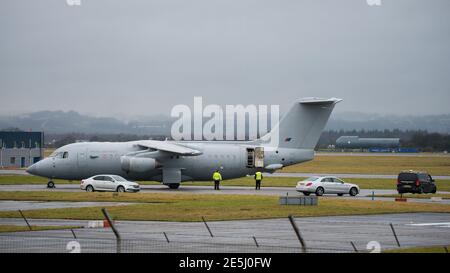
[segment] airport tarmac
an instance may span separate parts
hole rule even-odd
[[[26,170],[21,169],[0,169],[0,175],[31,175],[29,174],[25,171]]]
[[[269,219],[261,220],[217,221],[207,223],[213,238],[203,222],[198,222],[119,221],[115,222],[123,240],[121,252],[294,252],[301,252],[300,244],[288,219]],[[309,252],[354,252],[353,243],[358,251],[367,251],[367,244],[372,241],[378,242],[382,250],[397,248],[397,241],[390,226],[392,222],[398,241],[402,247],[444,245],[450,244],[450,213],[408,213],[406,214],[394,214],[358,216],[307,217],[295,219]],[[69,230],[35,231],[0,234],[0,252],[68,252],[67,243],[75,241],[81,245],[81,252],[116,252],[115,238],[111,229],[99,228],[74,229],[74,234]],[[31,225],[60,226],[86,226],[89,221],[55,220],[41,220],[29,219]],[[1,225],[25,225],[23,219],[0,219]]]
[[[265,174],[266,177],[296,177],[300,178],[316,176],[333,176],[345,179],[345,178],[364,179],[391,179],[396,180],[398,177],[398,175],[386,175],[364,174],[357,174],[335,173],[287,173],[280,172],[276,173],[270,174]],[[450,180],[450,176],[433,176],[434,179],[441,180]]]
[[[255,191],[254,187],[230,186],[221,186],[221,191],[215,191],[212,186],[182,186],[177,190],[172,190],[163,185],[141,185],[141,192],[148,193],[169,193],[192,194],[223,194],[246,195],[258,195],[281,196],[288,195],[290,196],[303,195],[297,192],[294,187],[262,187],[260,191]],[[55,189],[49,189],[44,185],[0,185],[0,191],[49,191],[56,192],[60,191],[65,192],[81,192],[80,188],[78,184],[58,184]],[[334,194],[328,195],[324,195],[324,197],[359,199],[364,200],[370,200],[372,199],[371,195],[384,195],[397,194],[397,191],[393,190],[371,189],[361,189],[360,194],[354,198],[347,195],[342,197],[338,197]],[[413,202],[428,203],[430,202],[444,204],[450,204],[450,199],[444,199],[440,201],[433,201],[430,199],[415,199],[409,198],[408,201]],[[374,197],[374,200],[391,201],[395,201],[394,198],[378,197]],[[438,191],[438,193],[445,194],[450,194],[450,192],[444,192]],[[34,207],[39,208],[38,203]],[[0,202],[0,211],[2,206]]]

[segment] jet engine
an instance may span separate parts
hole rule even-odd
[[[159,164],[155,159],[151,158],[134,157],[128,156],[122,156],[121,159],[121,166],[124,171],[129,172],[144,172],[152,170],[160,166],[159,165]]]

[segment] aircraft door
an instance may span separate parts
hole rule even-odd
[[[264,166],[264,147],[256,147],[255,150],[255,161],[254,159],[255,167],[258,168],[263,168]]]
[[[250,168],[263,168],[264,166],[264,147],[256,147],[254,148],[247,148],[247,167]]]
[[[87,167],[87,151],[85,150],[80,150],[82,151],[78,152],[78,166],[79,168],[83,168]]]

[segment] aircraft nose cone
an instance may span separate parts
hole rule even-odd
[[[37,164],[34,164],[32,165],[26,169],[26,172],[30,174],[35,175],[37,174]]]

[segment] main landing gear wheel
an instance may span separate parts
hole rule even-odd
[[[172,189],[178,189],[180,185],[181,184],[175,183],[171,183],[173,184],[168,184],[169,188]]]
[[[53,181],[49,181],[47,184],[47,188],[53,189],[54,187],[55,189],[55,185]]]

